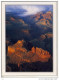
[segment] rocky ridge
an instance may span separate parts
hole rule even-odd
[[[28,63],[39,61],[44,62],[48,62],[48,61],[51,57],[50,53],[49,52],[44,50],[41,48],[36,47],[35,49],[34,45],[30,51],[29,51],[25,48],[23,46],[24,41],[23,40],[19,40],[18,42],[11,46],[8,46],[8,52],[7,56],[9,56],[11,61],[10,62],[18,64],[19,63],[20,64],[26,62],[30,62]]]

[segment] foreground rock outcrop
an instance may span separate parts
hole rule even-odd
[[[41,48],[36,47],[35,49],[34,45],[30,51],[29,51],[25,48],[23,46],[24,40],[18,40],[18,42],[11,46],[8,46],[8,52],[7,56],[11,57],[10,58],[10,61],[8,62],[12,63],[10,62],[18,64],[18,67],[20,63],[21,64],[27,62],[31,63],[32,62],[38,62],[36,61],[44,62],[48,62],[48,61],[51,57],[50,53],[49,52],[44,50]]]

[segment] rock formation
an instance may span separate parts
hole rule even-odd
[[[24,42],[24,40],[18,40],[18,42],[14,44],[13,46],[8,46],[8,56],[10,56],[10,58],[14,58],[10,60],[13,60],[12,62],[14,63],[15,61],[16,60],[16,63],[18,64],[19,62],[22,63],[22,62],[36,62],[36,61],[41,61],[41,62],[48,62],[49,59],[51,58],[51,56],[50,53],[48,51],[43,50],[42,48],[38,48],[38,47],[35,48],[34,45],[30,51],[27,51],[27,49],[23,47],[23,42]],[[12,55],[14,56],[12,57]],[[18,57],[16,58],[16,57]],[[13,59],[14,59],[14,60]],[[17,60],[16,59],[17,59]],[[19,66],[19,65],[18,66]]]

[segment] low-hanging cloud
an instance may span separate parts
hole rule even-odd
[[[20,5],[22,6],[16,5],[9,6],[11,5],[7,6],[6,7],[6,12],[19,12],[17,13],[22,12],[22,13],[18,15],[22,16],[26,16],[35,14],[39,12],[47,10],[47,11],[51,10],[50,11],[54,8],[50,5],[39,5],[35,6],[37,5],[33,6],[35,5],[29,6],[31,5],[25,6],[24,6]]]
[[[23,14],[20,16],[24,15],[22,16],[32,15],[37,13],[41,11],[44,11],[46,9],[43,7],[31,6],[23,6],[21,7],[27,11]]]

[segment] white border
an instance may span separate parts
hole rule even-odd
[[[2,2],[2,77],[10,77],[8,76],[13,77],[11,76],[18,77],[38,77],[45,76],[43,77],[49,76],[54,77],[52,76],[57,76],[57,2]],[[5,5],[17,5],[15,4],[20,5],[30,5],[28,4],[33,5],[53,5],[53,72],[5,72]]]

